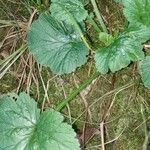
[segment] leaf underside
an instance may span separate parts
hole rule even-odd
[[[150,56],[146,56],[140,67],[140,71],[144,85],[149,88],[150,88]]]
[[[7,96],[3,97],[0,101],[0,149],[3,150],[50,150],[48,149],[57,150],[80,150],[78,141],[75,137],[76,135],[71,126],[63,122],[64,118],[63,117],[60,113],[53,110],[54,109],[49,109],[40,114],[40,110],[37,107],[37,103],[26,94],[24,93],[20,93],[20,95],[15,97],[18,99],[15,102],[12,96]]]
[[[88,49],[86,47],[80,38],[80,36],[75,32],[73,27],[69,25],[63,24],[65,23],[60,22],[52,17],[51,16],[49,12],[45,12],[40,16],[38,20],[33,23],[30,30],[29,29],[28,38],[28,42],[29,48],[31,52],[35,57],[40,64],[50,67],[53,72],[60,75],[62,74],[74,72],[76,68],[81,66],[87,62]]]

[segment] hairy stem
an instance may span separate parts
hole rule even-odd
[[[95,14],[98,19],[99,22],[104,32],[108,33],[107,27],[106,26],[101,15],[99,11],[95,0],[90,0],[93,6]]]
[[[75,97],[83,90],[90,84],[91,84],[91,82],[99,76],[99,73],[95,73],[92,77],[88,78],[85,82],[80,85],[79,88],[75,89],[67,98],[63,100],[56,106],[56,110],[59,111],[63,109],[67,104],[73,100],[74,100]]]

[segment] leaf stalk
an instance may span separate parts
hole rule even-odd
[[[97,78],[100,74],[101,73],[96,72],[93,76],[88,78],[85,82],[80,85],[79,88],[78,88],[74,90],[73,91],[67,98],[63,100],[56,106],[56,110],[59,111],[61,111],[67,104],[73,100],[74,100],[75,97],[83,90],[90,84],[91,84],[92,81]]]
[[[93,6],[95,14],[104,32],[108,33],[107,27],[106,26],[104,22],[101,14],[100,11],[99,11],[95,0],[90,0]]]
[[[88,49],[92,50],[92,49],[88,43],[87,40],[84,35],[79,25],[76,20],[72,15],[72,14],[69,13],[70,19],[72,22],[75,28],[80,35],[80,36],[82,39],[84,43]]]

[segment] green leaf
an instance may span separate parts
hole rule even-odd
[[[113,43],[106,47],[98,50],[96,53],[95,58],[97,70],[103,74],[107,73],[110,69],[113,72],[115,72],[122,69],[123,68],[127,67],[131,62],[131,61],[136,62],[134,61],[142,60],[144,57],[144,52],[142,51],[143,47],[143,46],[141,43],[148,39],[148,37],[147,30],[145,30],[140,26],[136,27],[138,28],[130,28],[128,29],[117,38]]]
[[[139,23],[147,26],[150,27],[150,0],[123,0],[123,3],[125,7],[124,9],[124,13],[129,22],[136,24]]]
[[[66,123],[63,122],[64,118],[63,117],[60,113],[55,111],[52,109],[47,110],[44,112],[40,114],[40,110],[37,107],[37,103],[26,94],[24,93],[19,94],[21,95],[14,97],[18,99],[15,102],[12,96],[13,95],[3,97],[0,101],[0,149],[3,150],[50,150],[48,149],[57,150],[80,150],[78,141],[75,137],[76,135],[71,126]]]
[[[117,3],[122,3],[124,1],[122,0],[113,0]]]
[[[50,15],[48,12],[46,12],[40,16],[38,20],[33,23],[30,30],[29,29],[28,38],[28,42],[29,48],[31,52],[35,57],[40,64],[50,67],[53,72],[57,74],[62,74],[69,73],[73,72],[76,68],[86,63],[87,59],[86,55],[88,54],[88,50],[80,38],[80,36],[76,33],[72,27],[58,21],[52,17]]]
[[[129,24],[129,28],[127,30],[126,28],[125,34],[127,34],[132,38],[139,41],[139,42],[143,43],[149,40],[150,38],[150,28],[143,25],[137,25]]]
[[[81,22],[86,19],[86,18],[88,14],[86,10],[84,9],[83,0],[52,0],[52,3],[50,9],[52,16],[58,19],[59,20],[64,21],[69,24],[73,24],[72,20],[70,16],[71,15],[78,21],[76,22]]]
[[[144,85],[149,88],[150,88],[150,56],[146,56],[142,63],[140,67],[140,71]]]
[[[80,0],[85,7],[87,4],[89,4],[90,0]]]
[[[110,45],[113,41],[114,40],[113,36],[105,32],[100,32],[99,37],[100,41],[103,42],[106,46]]]

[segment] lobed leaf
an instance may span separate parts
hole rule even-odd
[[[65,23],[60,22],[52,17],[51,16],[49,12],[45,12],[40,16],[38,20],[33,23],[30,30],[29,29],[28,38],[28,42],[29,48],[31,52],[35,57],[40,64],[50,67],[53,72],[60,75],[62,74],[69,73],[73,72],[76,68],[86,63],[87,59],[86,55],[88,54],[88,50],[80,38],[80,36],[75,32],[73,27],[69,25],[63,24]]]
[[[76,135],[71,126],[63,122],[63,116],[58,112],[52,109],[47,110],[44,112],[40,114],[40,110],[37,107],[37,103],[26,94],[24,93],[19,93],[21,94],[15,98],[17,98],[16,103],[12,97],[12,95],[3,97],[0,101],[0,149],[2,150],[6,149],[7,150],[50,150],[48,149],[57,150],[80,150],[78,141],[75,137]]]
[[[149,40],[150,38],[150,28],[143,25],[141,25],[129,24],[128,30],[127,28],[126,31],[124,33],[129,35],[131,37],[129,38],[136,39],[134,40],[141,42],[139,43],[143,43]]]
[[[84,8],[83,0],[52,0],[52,3],[50,9],[52,16],[59,20],[63,21],[69,24],[73,24],[72,21],[71,17],[69,16],[71,15],[78,21],[76,22],[81,22],[86,19],[86,18],[88,14],[86,10]]]
[[[136,62],[134,61],[142,60],[144,57],[144,52],[142,51],[143,47],[142,43],[149,39],[150,37],[150,29],[144,26],[139,25],[137,26],[131,26],[115,40],[114,41],[113,43],[106,47],[98,50],[96,53],[95,57],[96,65],[98,71],[104,74],[108,72],[110,70],[113,72],[115,72],[122,69],[123,68],[127,67],[131,62],[131,61]]]
[[[125,7],[124,9],[124,13],[129,22],[136,24],[138,23],[148,26],[146,27],[150,27],[150,0],[123,0],[123,3]]]
[[[150,88],[150,56],[146,56],[142,63],[140,67],[140,71],[144,85],[149,88]]]

